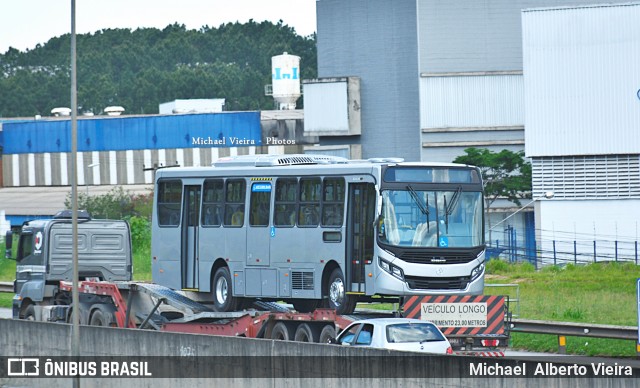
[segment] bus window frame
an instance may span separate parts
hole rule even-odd
[[[299,180],[295,177],[289,177],[286,176],[282,177],[277,177],[275,184],[275,191],[274,202],[273,217],[272,221],[275,228],[293,228],[297,226],[297,221],[299,204],[298,200],[299,184]],[[279,205],[288,206],[293,206],[293,224],[279,224],[277,221],[277,217],[279,214],[277,210]],[[278,195],[280,186],[280,182],[286,182],[295,183],[294,190],[294,196],[293,200],[279,200]],[[291,216],[289,214],[289,219]]]
[[[223,215],[222,226],[230,228],[241,228],[245,226],[247,188],[252,185],[247,185],[247,182],[245,178],[229,178],[225,180],[224,208]],[[243,186],[242,195],[242,200],[238,202],[233,202],[229,201],[228,189],[229,185],[236,182],[242,182]],[[239,212],[238,207],[242,208],[241,220],[242,220],[241,224],[237,225],[233,225],[233,217]],[[231,207],[232,205],[234,210],[229,219],[229,223],[227,223],[227,207]]]
[[[298,186],[298,203],[297,226],[301,228],[317,228],[321,225],[322,205],[323,177],[319,176],[307,176],[299,179]],[[308,199],[303,200],[303,181],[319,181],[319,192],[318,197],[312,200]],[[303,224],[300,222],[302,217],[306,217],[309,215],[302,213],[304,208],[313,207],[317,206],[315,217],[316,221],[315,223]],[[314,214],[309,213],[312,218]]]
[[[322,181],[321,205],[320,218],[320,227],[335,228],[343,226],[345,222],[346,195],[347,185],[346,180],[342,177],[324,177]],[[327,186],[326,183],[328,181],[333,181],[337,182],[341,182],[342,186],[341,200],[335,200],[329,201],[324,198],[326,194],[325,190]],[[333,207],[342,205],[342,211],[340,215],[341,221],[339,224],[324,224],[325,213],[325,208],[329,206]]]
[[[158,193],[157,196],[156,201],[157,223],[158,227],[163,228],[180,228],[182,221],[182,217],[183,207],[182,203],[184,195],[184,185],[182,179],[163,179],[158,181],[157,186]],[[180,196],[179,201],[175,202],[160,202],[160,196],[166,192],[161,190],[161,185],[165,185],[170,183],[177,183],[180,187]],[[178,219],[176,224],[172,223],[168,224],[164,223],[165,224],[161,223],[160,211],[161,207],[169,205],[175,205],[176,203],[178,206],[178,214],[177,212]],[[173,212],[168,216],[171,221],[171,217],[176,214]]]
[[[225,189],[226,187],[226,183],[224,178],[208,178],[203,181],[202,195],[201,214],[201,226],[205,228],[218,228],[223,227],[224,219],[225,199],[226,193]],[[206,198],[206,188],[208,182],[215,182],[217,181],[222,182],[222,197],[221,201],[213,202],[205,202]],[[220,222],[216,224],[209,224],[205,223],[205,206],[213,206],[218,205],[220,211],[219,215],[220,219]]]

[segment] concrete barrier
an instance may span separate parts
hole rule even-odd
[[[492,388],[505,386],[558,388],[563,387],[637,387],[640,370],[635,362],[632,377],[616,376],[592,378],[533,377],[533,366],[526,377],[511,377],[503,376],[471,378],[469,372],[470,365],[498,365],[513,367],[529,361],[506,359],[501,360],[458,356],[424,356],[380,350],[256,339],[170,333],[141,330],[81,326],[81,356],[86,357],[128,356],[133,357],[156,356],[163,366],[159,373],[168,378],[80,378],[81,387],[111,387],[146,386],[155,388],[185,386],[191,388],[216,386],[253,387],[320,387],[324,388],[373,387],[464,387]],[[71,325],[0,319],[0,347],[4,364],[7,357],[30,357],[39,356],[55,358],[70,355]],[[2,377],[0,386],[57,387],[70,387],[70,378],[12,378]],[[221,376],[215,380],[208,378],[186,378],[185,370],[193,371],[193,376]],[[0,375],[6,376],[6,365],[0,365]],[[561,361],[572,363],[571,358],[557,357]]]

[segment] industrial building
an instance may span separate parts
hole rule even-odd
[[[450,162],[470,147],[517,151],[525,149],[525,140],[535,144],[526,148],[527,155],[533,163],[535,203],[546,190],[558,191],[554,198],[544,200],[544,206],[562,208],[575,205],[582,209],[585,219],[596,212],[574,200],[582,197],[567,197],[559,187],[565,179],[563,174],[597,159],[617,168],[626,163],[635,167],[639,144],[636,138],[620,134],[617,144],[627,144],[626,148],[612,146],[611,141],[593,143],[590,131],[585,137],[576,125],[584,120],[575,116],[590,108],[590,119],[612,103],[602,100],[598,87],[590,89],[591,82],[583,77],[579,89],[558,90],[564,84],[539,62],[535,80],[525,83],[529,67],[522,65],[534,55],[528,44],[536,39],[567,45],[580,42],[564,42],[564,32],[576,28],[584,32],[582,43],[590,39],[593,47],[603,44],[611,46],[599,52],[614,63],[624,62],[630,69],[639,62],[619,49],[622,43],[596,39],[602,28],[628,30],[626,48],[638,51],[638,35],[626,21],[620,26],[607,7],[594,7],[590,20],[567,19],[550,33],[531,21],[525,31],[521,20],[534,19],[522,10],[534,7],[579,7],[590,2],[582,0],[466,0],[451,2],[428,0],[400,0],[391,2],[380,0],[321,0],[317,2],[318,70],[319,79],[358,78],[360,94],[354,100],[358,102],[361,133],[345,136],[320,137],[320,146],[358,144],[364,158],[386,155],[402,156],[408,160]],[[523,211],[515,204],[502,201],[491,208],[487,224],[487,239],[493,244],[516,246],[516,256],[532,259],[536,257],[536,239],[548,238],[539,232],[553,229],[544,215],[554,211],[540,212],[536,223],[531,206]],[[573,80],[591,66],[600,66],[599,62],[577,61],[577,57],[567,63],[557,62],[554,66],[564,66],[564,74],[573,74]],[[600,119],[591,121],[589,127],[608,133],[627,130],[619,126],[621,119],[607,114],[607,125]],[[541,85],[558,96],[547,94],[531,97],[529,89],[540,90]],[[549,177],[545,172],[553,163],[568,163]],[[575,132],[558,138],[557,132],[569,130],[566,121],[573,121]],[[614,198],[609,194],[593,191],[589,198]],[[547,15],[551,21],[559,11],[547,9],[537,15]],[[306,116],[305,126],[323,127],[323,123],[312,122]],[[560,119],[560,107],[574,106]],[[632,166],[622,173],[637,177]],[[583,160],[574,160],[577,155],[592,155]],[[566,98],[562,104],[555,104],[558,98]],[[544,188],[542,182],[555,182]],[[557,139],[568,139],[571,146]],[[626,78],[637,90],[639,86]],[[536,102],[540,103],[539,109],[533,109]],[[573,177],[567,176],[569,186]],[[628,71],[617,75],[628,76]]]
[[[526,155],[532,159],[534,197],[539,197],[546,191],[554,191],[554,199],[537,201],[536,222],[542,255],[547,263],[590,262],[601,260],[630,260],[638,263],[638,243],[640,215],[640,75],[637,68],[640,61],[640,3],[528,9],[522,12],[523,30],[525,104],[527,115],[525,138]]]

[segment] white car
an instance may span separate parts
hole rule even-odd
[[[348,346],[379,348],[406,351],[441,354],[453,354],[452,348],[449,342],[439,329],[431,322],[416,319],[402,318],[377,318],[357,321],[345,328],[332,343]]]

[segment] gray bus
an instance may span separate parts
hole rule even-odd
[[[399,159],[352,161],[330,156],[308,155],[247,155],[220,159],[210,167],[167,168],[156,171],[153,216],[152,245],[152,273],[154,282],[171,288],[197,292],[199,296],[212,302],[216,311],[232,311],[246,307],[256,299],[289,301],[298,311],[307,312],[319,307],[333,308],[340,314],[353,312],[357,302],[381,296],[482,294],[484,286],[484,213],[481,175],[477,167],[455,164],[407,163]]]

